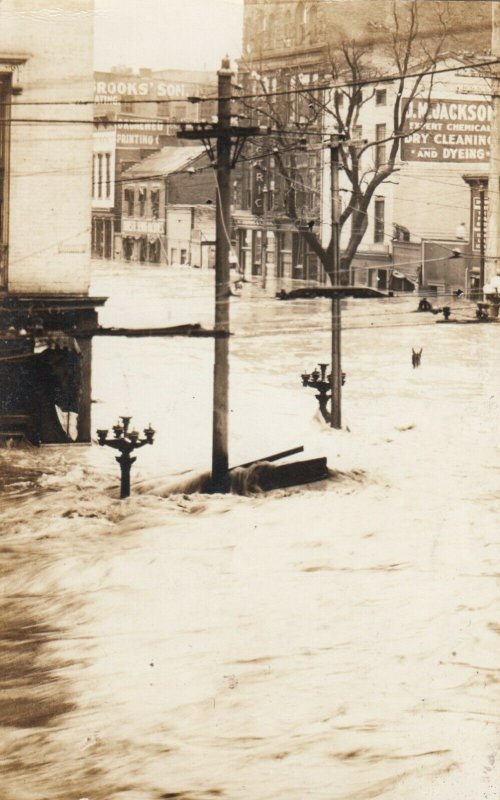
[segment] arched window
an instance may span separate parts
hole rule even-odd
[[[272,11],[269,15],[267,22],[266,35],[265,40],[267,48],[274,48],[276,39],[276,30],[277,16],[275,11]]]
[[[306,12],[304,5],[301,1],[296,7],[295,12],[295,40],[297,44],[301,44],[304,41],[305,35],[304,16]]]
[[[318,10],[315,4],[310,7],[309,12],[308,26],[310,33],[311,39],[316,39],[318,35]]]
[[[283,31],[285,43],[285,46],[290,46],[292,43],[294,36],[293,37],[294,29],[294,19],[291,10],[288,5],[284,7],[283,18]]]

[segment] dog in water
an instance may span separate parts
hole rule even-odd
[[[413,347],[412,349],[412,364],[413,368],[416,368],[420,366],[423,348],[422,348],[418,351],[416,351]]]

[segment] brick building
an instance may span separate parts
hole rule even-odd
[[[189,264],[196,267],[213,267],[215,236],[215,185],[209,160],[202,145],[189,146],[168,146],[133,166],[123,173],[121,186],[122,198],[121,238],[123,259],[142,263],[173,264]]]
[[[93,0],[67,0],[56,15],[48,15],[45,1],[30,0],[29,9],[17,0],[4,0],[0,5],[0,351],[0,435],[15,437],[23,432],[36,442],[89,441],[90,435],[91,341],[83,331],[96,325],[96,308],[104,299],[89,297],[91,211],[89,189],[92,154]],[[75,98],[88,102],[75,105]]]
[[[206,97],[216,94],[216,76],[213,72],[173,70],[154,71],[142,68],[138,73],[124,67],[117,67],[112,72],[94,72],[94,104],[95,134],[94,138],[92,250],[94,256],[100,258],[121,257],[121,231],[122,206],[121,175],[134,164],[169,145],[184,146],[176,137],[179,121],[199,121],[215,113],[215,105],[209,102],[195,103],[189,101],[189,97]]]
[[[342,103],[342,94],[315,88],[346,80],[346,73],[335,74],[333,60],[343,42],[356,42],[357,53],[369,56],[375,74],[387,72],[385,46],[390,37],[392,5],[388,0],[366,0],[289,2],[248,0],[245,4],[243,56],[238,67],[245,95],[256,95],[241,104],[251,122],[270,123],[291,133],[303,131],[303,139],[276,135],[266,155],[244,165],[238,204],[234,217],[240,262],[254,274],[266,273],[279,279],[324,280],[323,270],[316,255],[298,231],[299,226],[313,225],[324,244],[330,235],[329,161],[321,147],[322,137],[335,130],[331,113],[334,102]],[[488,170],[490,123],[486,81],[477,71],[461,69],[463,62],[447,58],[436,66],[450,70],[434,81],[431,110],[422,112],[426,86],[425,80],[408,119],[405,139],[393,175],[378,188],[367,211],[367,226],[346,280],[386,288],[414,287],[421,276],[423,240],[454,241],[457,227],[464,222],[468,240],[468,191],[461,174],[474,170],[484,173]],[[367,87],[357,118],[348,121],[350,139],[381,143],[368,149],[361,165],[367,175],[383,167],[388,154],[395,94],[394,84],[384,82]],[[487,2],[474,3],[474,11],[447,2],[449,48],[482,52],[489,44],[491,9]],[[419,41],[431,43],[436,34],[433,4],[419,3],[420,24]],[[286,160],[291,182],[284,180],[277,168],[279,158]],[[345,209],[350,183],[341,175],[341,197]],[[350,231],[350,223],[343,226],[341,248],[345,251]],[[296,212],[290,217],[289,195],[292,185]],[[314,110],[322,105],[327,109],[322,114]],[[430,115],[425,125],[422,113]]]

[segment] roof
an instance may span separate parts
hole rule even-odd
[[[195,145],[191,146],[167,146],[135,164],[123,173],[123,178],[157,178],[171,174],[185,168],[194,160],[204,153],[205,149],[203,145]]]

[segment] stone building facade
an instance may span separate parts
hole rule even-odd
[[[335,130],[330,112],[334,102],[342,102],[342,96],[320,89],[346,78],[333,72],[335,53],[346,43],[355,41],[358,53],[368,54],[380,73],[387,73],[385,47],[390,33],[392,5],[388,0],[349,0],[345,2],[254,2],[245,2],[243,57],[240,62],[240,82],[244,87],[243,112],[253,121],[287,130],[289,136],[275,136],[265,156],[249,161],[244,167],[234,221],[240,261],[246,271],[286,279],[322,281],[325,277],[318,259],[298,230],[302,226],[313,226],[325,243],[331,232],[331,200],[329,182],[329,159],[320,143]],[[434,80],[431,109],[421,112],[426,93],[425,80],[407,122],[408,138],[401,147],[395,173],[378,188],[367,213],[367,228],[350,269],[349,281],[388,289],[415,286],[421,275],[424,240],[454,241],[457,228],[464,223],[468,239],[468,190],[461,177],[472,169],[486,173],[488,169],[490,126],[487,83],[476,70],[463,70],[463,61],[448,57],[435,66],[448,71]],[[361,165],[367,174],[377,170],[387,157],[389,145],[384,140],[390,136],[395,95],[394,83],[385,82],[365,88],[366,96],[357,119],[350,121],[349,136],[354,140],[381,143],[368,149]],[[491,10],[488,3],[477,2],[472,12],[448,2],[450,47],[482,53],[488,47]],[[431,41],[436,34],[433,4],[419,3],[421,41]],[[278,158],[287,159],[287,171],[293,176],[295,215],[290,218],[289,185],[279,174]],[[341,172],[341,200],[345,206],[349,193],[349,182]],[[350,226],[344,225],[340,247],[346,248]],[[315,104],[324,106],[324,113],[310,113]],[[421,129],[423,112],[430,117]]]
[[[95,121],[92,214],[92,252],[94,257],[108,259],[122,256],[122,239],[121,230],[122,208],[121,174],[132,166],[166,146],[183,146],[176,136],[179,121],[199,121],[203,118],[210,118],[215,112],[215,104],[210,102],[190,102],[189,98],[208,97],[216,94],[216,74],[206,71],[162,70],[141,69],[136,73],[124,67],[117,67],[111,72],[94,72],[94,117]],[[107,169],[111,169],[111,175],[107,176]]]
[[[96,308],[104,299],[89,297],[91,207],[89,194],[92,156],[93,45],[93,0],[67,0],[55,15],[47,12],[47,3],[40,0],[4,0],[0,5],[0,426],[0,439],[25,435],[37,442],[89,441],[90,433],[91,340],[84,332],[96,325]]]

